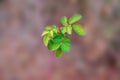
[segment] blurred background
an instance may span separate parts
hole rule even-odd
[[[120,80],[120,0],[0,0],[0,80]],[[49,51],[43,44],[41,34],[45,26],[48,25],[56,24],[60,27],[60,18],[63,16],[71,17],[70,16],[77,13],[82,14],[83,18],[80,22],[85,28],[88,34],[84,37],[80,37],[74,33],[70,37],[72,41],[71,48],[71,52],[63,54],[63,56],[59,58],[55,57],[53,52]]]

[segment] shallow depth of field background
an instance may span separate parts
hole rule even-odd
[[[0,80],[120,80],[120,0],[0,0]],[[76,13],[80,13],[84,18],[79,22],[86,28],[87,34],[84,38],[77,35],[73,32],[73,36],[70,36],[72,42],[71,47],[71,51],[68,53],[64,53],[62,57],[58,58],[55,57],[53,52],[49,51],[43,44],[41,34],[45,26],[48,25],[56,24],[60,27],[60,19],[63,15],[69,17]]]

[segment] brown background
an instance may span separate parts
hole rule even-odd
[[[120,0],[0,0],[0,80],[120,80]],[[42,40],[41,34],[44,28],[47,24],[50,25],[55,24],[60,25],[60,19],[63,15],[69,17],[75,13],[79,13],[84,17],[79,23],[83,24],[88,34],[84,37],[77,36],[74,32],[70,37],[72,41],[71,50],[69,53],[65,53],[62,57],[58,58],[55,57],[53,52],[51,52],[43,45]]]

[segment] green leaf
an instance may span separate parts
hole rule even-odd
[[[66,27],[66,30],[69,35],[73,34],[72,33],[72,28],[73,27],[70,26]]]
[[[61,19],[61,21],[62,25],[67,26],[67,17],[65,16],[64,15]]]
[[[69,20],[69,24],[72,24],[80,20],[81,18],[82,20],[82,16],[79,14],[74,14],[76,15],[71,16]]]
[[[55,36],[53,35],[53,31],[50,31],[50,32],[51,37]]]
[[[46,30],[50,31],[50,30],[54,29],[50,26],[46,26],[45,29]]]
[[[62,42],[61,46],[60,46],[63,52],[69,52],[70,50],[70,46],[63,43]]]
[[[70,50],[70,46],[71,42],[69,38],[66,36],[65,36],[63,40],[62,39],[62,43],[61,46],[60,46],[63,52],[69,52]]]
[[[66,28],[62,27],[61,29],[61,33],[64,34],[65,34],[66,30]]]
[[[71,42],[69,38],[68,38],[66,35],[62,41],[63,44],[70,46]]]
[[[53,28],[57,28],[57,26],[56,25],[52,25]]]
[[[46,34],[43,38],[43,42],[45,46],[47,46],[50,39],[51,38],[47,35]]]
[[[85,28],[80,24],[73,24],[72,27],[75,32],[79,35],[81,36],[85,36],[86,34]]]
[[[53,51],[58,49],[60,47],[60,43],[55,42],[52,40],[50,40],[48,44],[48,49]]]
[[[60,57],[62,55],[62,51],[60,47],[59,49],[56,50],[56,57]]]
[[[43,36],[49,33],[47,32],[49,31],[44,31],[41,36]]]
[[[53,31],[56,35],[58,31],[58,28],[55,26],[57,25],[52,25],[53,29]]]
[[[56,34],[57,34],[58,29],[57,28],[52,31]]]
[[[60,35],[57,35],[52,39],[56,42],[61,42],[62,40],[62,35],[58,34]]]

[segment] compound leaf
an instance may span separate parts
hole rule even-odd
[[[83,36],[87,35],[86,34],[85,28],[80,24],[76,24],[76,22],[78,22],[81,18],[82,20],[82,16],[80,14],[76,14],[72,16],[71,16],[68,20],[66,16],[63,16],[61,19],[62,27],[59,28],[55,25],[50,26],[46,26],[41,36],[43,36],[43,42],[45,46],[47,46],[48,49],[52,51],[55,51],[56,55],[55,53],[56,57],[60,57],[62,54],[62,52],[68,52],[70,51],[70,47],[71,43],[70,38],[66,35],[70,34],[68,35],[72,34],[72,28],[78,35]]]

